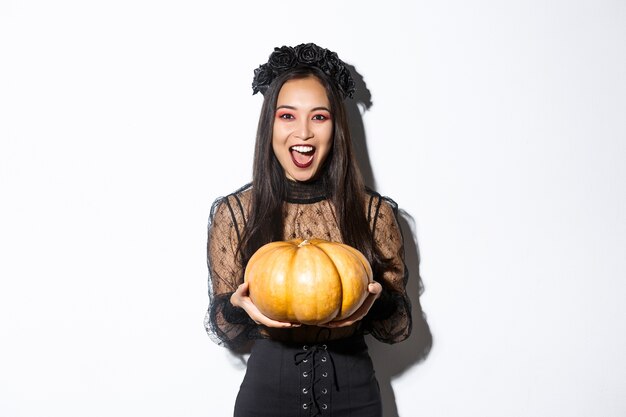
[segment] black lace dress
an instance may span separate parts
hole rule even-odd
[[[369,190],[365,208],[375,242],[381,255],[393,261],[384,272],[373,278],[383,286],[383,293],[363,320],[351,326],[331,329],[314,326],[305,326],[289,329],[271,329],[254,323],[243,309],[233,306],[230,302],[230,296],[243,281],[245,267],[238,258],[237,249],[246,220],[251,198],[251,189],[249,185],[214,202],[209,220],[208,239],[209,292],[210,304],[205,319],[206,330],[214,341],[235,351],[241,351],[254,342],[246,374],[236,404],[236,416],[303,416],[326,415],[341,416],[342,410],[349,414],[363,416],[380,416],[380,399],[377,385],[363,336],[368,333],[384,343],[395,343],[407,338],[411,330],[410,303],[405,291],[408,276],[404,262],[403,240],[397,221],[397,205],[391,200]],[[284,204],[284,240],[318,238],[341,242],[341,236],[331,203],[322,184],[288,182],[288,196]]]

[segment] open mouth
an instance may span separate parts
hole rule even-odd
[[[290,148],[290,152],[293,163],[299,168],[307,168],[312,164],[314,156],[315,151],[315,147],[308,145],[296,145],[291,147]]]

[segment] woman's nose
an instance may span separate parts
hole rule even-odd
[[[297,139],[305,140],[309,139],[313,137],[313,132],[311,128],[310,124],[308,120],[301,120],[297,128],[296,135]]]

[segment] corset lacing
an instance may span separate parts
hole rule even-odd
[[[311,346],[305,345],[302,347],[302,351],[295,354],[294,359],[295,364],[302,370],[301,377],[301,393],[305,399],[302,405],[302,411],[308,411],[310,417],[321,415],[329,408],[331,383],[329,385],[329,372],[332,373],[332,379],[337,387],[338,386],[336,376],[335,368],[332,356],[328,350],[326,344],[316,344]]]

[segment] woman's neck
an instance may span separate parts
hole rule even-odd
[[[320,178],[306,182],[302,182],[286,179],[286,201],[292,203],[313,203],[325,199],[329,197],[329,189],[324,178],[320,176]]]

